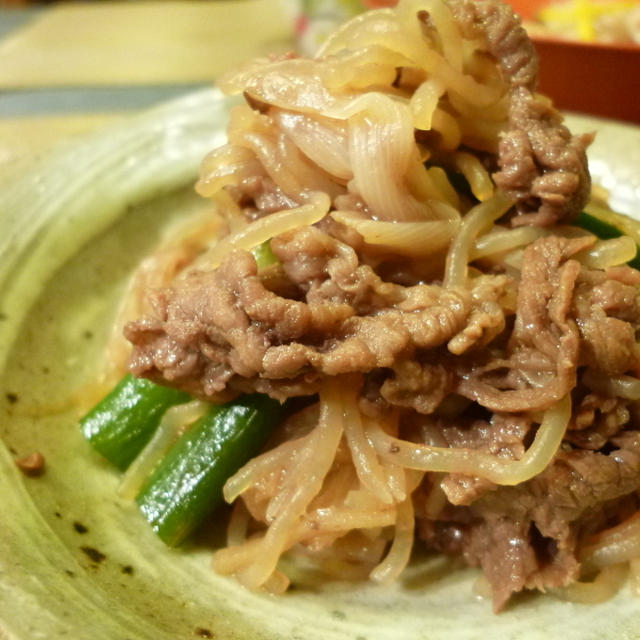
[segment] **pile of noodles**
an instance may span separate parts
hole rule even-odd
[[[575,228],[510,227],[496,222],[514,203],[497,189],[481,158],[496,153],[500,134],[509,121],[507,88],[494,59],[485,53],[483,41],[464,39],[446,4],[438,0],[404,0],[394,9],[374,10],[357,17],[333,34],[313,60],[292,57],[254,62],[221,80],[220,87],[229,93],[245,93],[248,103],[234,108],[228,128],[228,143],[210,153],[204,161],[197,191],[217,204],[220,226],[190,228],[145,264],[133,286],[124,316],[139,315],[143,288],[168,282],[189,267],[215,268],[232,249],[251,250],[278,234],[315,224],[328,216],[359,233],[368,248],[425,263],[436,261],[445,288],[470,288],[478,273],[467,264],[481,259],[488,272],[497,264],[515,282],[499,302],[512,315],[524,247],[543,235],[585,233]],[[523,458],[514,460],[475,450],[429,446],[401,439],[393,413],[382,422],[363,414],[358,406],[360,379],[327,378],[316,402],[287,420],[268,449],[227,480],[223,497],[233,505],[227,547],[215,553],[214,570],[234,576],[246,587],[282,593],[290,581],[277,569],[281,555],[290,550],[313,555],[340,578],[368,577],[383,584],[397,578],[409,561],[415,537],[413,493],[427,474],[459,473],[484,478],[501,485],[520,484],[544,470],[558,450],[571,415],[570,397],[531,417],[540,425]],[[591,572],[604,570],[596,581],[559,593],[564,597],[591,602],[612,592],[630,560],[639,583],[640,522],[637,518],[590,541],[583,551],[585,565]],[[228,191],[257,176],[271,180],[291,205],[250,220]],[[626,263],[635,253],[634,241],[624,237],[597,242],[576,257],[593,269]],[[640,399],[640,380],[604,380],[624,396]],[[425,510],[435,518],[447,498],[434,480]],[[457,189],[448,176],[462,173],[474,197]],[[427,38],[415,14],[427,10],[432,34]]]

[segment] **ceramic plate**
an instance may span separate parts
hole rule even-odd
[[[323,582],[301,574],[295,588],[280,598],[249,593],[231,580],[214,575],[210,567],[215,535],[174,551],[163,547],[131,504],[117,498],[118,474],[89,450],[77,427],[78,409],[73,397],[94,374],[118,298],[131,269],[157,243],[160,230],[178,215],[203,207],[191,190],[201,156],[222,139],[227,103],[213,90],[135,120],[133,136],[130,122],[96,135],[49,158],[0,197],[0,366],[2,373],[0,413],[0,639],[176,640],[197,638],[236,639],[373,640],[530,639],[562,637],[566,640],[638,638],[640,603],[626,588],[606,605],[576,605],[537,595],[518,597],[504,614],[492,615],[490,603],[472,594],[476,571],[457,567],[438,557],[417,558],[403,578],[391,587]],[[599,131],[591,152],[592,174],[611,191],[614,205],[627,213],[640,212],[640,129],[576,116],[570,119],[575,129]],[[46,472],[39,478],[28,478],[17,470],[13,459],[38,450],[46,457]],[[87,167],[115,175],[109,189],[86,177]],[[113,161],[114,140],[121,151]]]

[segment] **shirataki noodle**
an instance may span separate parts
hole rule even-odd
[[[226,481],[224,497],[233,507],[226,547],[214,553],[214,570],[236,577],[245,587],[281,593],[290,582],[278,567],[284,553],[316,556],[323,567],[343,578],[368,576],[381,584],[397,579],[409,561],[415,540],[465,557],[486,571],[498,610],[513,591],[537,587],[578,602],[598,602],[616,592],[631,567],[632,580],[639,584],[640,520],[621,516],[638,509],[639,469],[624,480],[624,487],[565,516],[556,539],[527,504],[532,494],[552,501],[563,484],[553,478],[567,468],[589,483],[581,459],[590,455],[600,465],[616,465],[614,451],[628,447],[640,398],[640,361],[625,353],[640,319],[630,293],[616,307],[604,298],[623,286],[637,287],[640,279],[625,263],[635,255],[636,243],[628,236],[603,241],[571,224],[586,178],[577,170],[542,166],[549,140],[562,145],[563,157],[580,157],[585,140],[570,137],[547,100],[536,95],[528,78],[527,40],[510,11],[493,0],[402,0],[396,8],[364,12],[331,35],[313,60],[291,57],[255,61],[221,79],[222,90],[247,98],[231,115],[227,144],[205,157],[197,190],[216,205],[220,232],[182,260],[155,261],[171,278],[146,279],[156,287],[174,278],[174,290],[213,269],[249,326],[207,325],[205,305],[197,308],[186,330],[170,334],[174,342],[200,330],[198,360],[213,380],[201,395],[261,390],[279,399],[307,395],[311,406],[289,417],[265,450]],[[569,555],[556,558],[569,568],[560,587],[540,563],[517,579],[496,577],[494,552],[501,544],[483,543],[473,526],[497,532],[507,521],[529,551],[541,540]],[[237,282],[229,275],[249,251],[269,242],[277,262],[261,271],[252,262]],[[245,333],[264,352],[246,355],[238,345]],[[246,281],[265,298],[247,301],[243,287]],[[602,510],[603,503],[621,504],[618,518]],[[163,322],[189,310],[184,306],[163,314]],[[180,386],[177,369],[163,381]],[[282,317],[265,300],[288,308]],[[500,24],[507,26],[503,40],[494,35]],[[129,300],[141,298],[138,285]]]

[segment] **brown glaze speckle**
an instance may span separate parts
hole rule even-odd
[[[79,548],[89,557],[89,559],[93,562],[97,564],[101,563],[106,559],[106,555],[94,548],[89,546],[84,546]]]

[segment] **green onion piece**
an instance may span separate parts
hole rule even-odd
[[[145,379],[139,379],[127,374],[110,393],[80,420],[81,432],[94,448],[110,462],[122,470],[126,469],[146,445],[152,436],[165,412],[172,406],[187,402],[191,399],[188,394],[174,389],[163,387]]]
[[[601,239],[610,239],[622,236],[622,232],[614,226],[597,218],[596,217],[585,212],[581,212],[577,217],[575,221],[576,225],[592,233]]]
[[[225,405],[215,406],[183,435],[159,464],[138,495],[136,500],[144,516],[161,539],[169,546],[176,546],[198,527],[223,502],[222,489],[227,479],[260,451],[274,427],[279,423],[282,413],[281,404],[265,395],[254,394],[240,397]]]
[[[619,228],[600,218],[583,211],[579,214],[575,220],[576,225],[592,233],[602,240],[610,239],[619,237],[623,235],[629,235],[624,228]],[[612,212],[606,212],[612,221],[619,221],[627,226],[628,222],[622,218],[621,214],[615,214]],[[640,259],[636,253],[636,257],[627,263],[634,268],[640,269]],[[635,237],[631,236],[635,240],[637,241]]]
[[[266,240],[259,245],[253,248],[251,252],[256,262],[258,270],[259,271],[278,262],[277,258],[274,255],[270,246],[270,241]]]
[[[179,438],[189,425],[194,423],[208,411],[211,405],[203,401],[193,399],[193,401],[171,407],[166,411],[153,435],[147,444],[123,474],[118,489],[118,494],[124,499],[133,501],[156,467]]]

